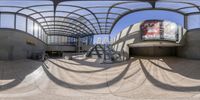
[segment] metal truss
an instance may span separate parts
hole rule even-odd
[[[0,0],[0,8],[10,8],[17,9],[16,11],[8,10],[5,11],[0,9],[0,13],[9,13],[17,15],[21,15],[32,19],[42,27],[47,35],[56,35],[74,37],[82,37],[99,34],[110,34],[118,21],[125,16],[131,13],[147,10],[162,10],[175,12],[181,14],[185,17],[194,14],[200,14],[200,1],[190,2],[194,0],[43,0],[46,1],[52,1],[52,3],[46,4],[34,4],[30,6],[22,5],[14,6],[12,5],[12,1],[8,1],[7,5],[2,5]],[[185,6],[180,6],[175,7],[167,6],[160,7],[159,4],[166,4],[170,5],[171,4],[183,5]],[[186,10],[188,9],[196,9],[196,11],[192,11],[188,12],[182,10]],[[79,4],[76,2],[88,2],[88,5],[83,4]],[[184,19],[185,28],[187,23],[187,18]],[[41,2],[37,0],[33,0],[31,1]],[[42,9],[46,7],[52,9]],[[100,2],[104,2],[105,3],[98,4]],[[27,2],[22,0],[20,1]],[[16,0],[19,1],[21,0]]]

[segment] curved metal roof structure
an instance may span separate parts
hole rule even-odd
[[[122,17],[126,15],[137,11],[148,10],[166,10],[176,12],[181,14],[187,17],[189,15],[196,14],[200,14],[200,0],[43,0],[45,1],[39,0],[32,0],[28,1],[24,0],[14,0],[10,1],[6,0],[4,1],[0,1],[0,13],[7,13],[20,14],[34,19],[34,21],[38,22],[42,27],[48,35],[57,35],[77,37],[81,37],[98,34],[110,34],[114,26]],[[187,20],[184,21],[187,23]]]

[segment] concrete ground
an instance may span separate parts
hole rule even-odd
[[[95,59],[86,59],[81,56],[75,56],[73,60],[68,60],[64,58],[56,59],[49,59],[43,63],[41,62],[29,60],[5,61],[0,61],[0,100],[200,100],[200,60],[193,60],[171,57],[162,57],[158,58],[146,57],[137,57],[125,62],[112,64],[98,64]]]

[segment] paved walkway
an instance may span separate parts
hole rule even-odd
[[[95,59],[85,59],[81,56],[77,56],[74,60],[60,59],[49,59],[44,63],[30,60],[6,61],[0,61],[0,100],[192,100],[200,100],[200,60],[190,60],[186,59],[169,57],[163,58],[153,58],[137,57],[125,62],[113,64],[98,64]]]

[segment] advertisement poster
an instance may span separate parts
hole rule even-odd
[[[142,39],[145,40],[163,40],[176,41],[178,37],[177,38],[178,30],[177,32],[178,28],[177,24],[169,21],[153,20],[148,20],[146,21],[145,21],[141,24],[140,29],[142,33]]]
[[[142,23],[141,27],[142,35],[143,33],[142,38],[146,40],[153,39],[160,39],[160,35],[161,31],[160,28],[161,30],[161,22],[159,21],[144,21],[146,22]]]
[[[177,39],[177,35],[176,35],[178,30],[178,26],[174,23],[168,21],[164,21],[163,24],[163,37],[165,40],[169,40],[176,41]]]

